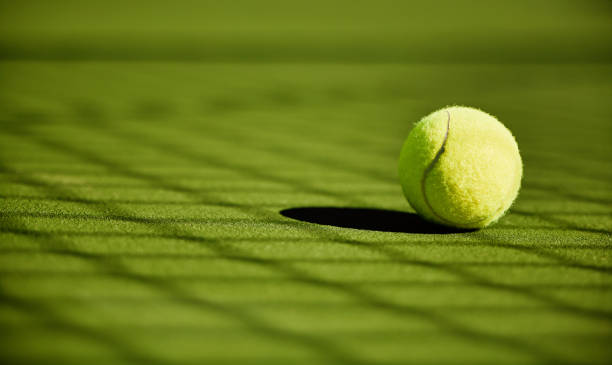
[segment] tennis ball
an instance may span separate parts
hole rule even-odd
[[[418,122],[408,136],[401,150],[399,162],[399,175],[404,194],[412,207],[425,219],[447,226],[466,229],[483,228],[499,219],[511,206],[518,193],[522,176],[522,163],[517,144],[511,132],[493,116],[474,108],[458,106],[452,106],[431,113]]]

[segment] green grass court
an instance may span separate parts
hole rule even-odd
[[[21,2],[0,2],[0,361],[10,364],[610,364],[612,357],[612,8],[606,1],[433,2],[234,2]],[[427,224],[416,215],[402,196],[396,169],[400,146],[415,122],[433,110],[452,104],[476,106],[498,117],[515,134],[525,166],[521,194],[506,217],[481,231],[455,232]]]

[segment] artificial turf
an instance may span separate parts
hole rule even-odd
[[[41,39],[4,31],[0,69],[0,357],[3,363],[100,364],[605,364],[612,361],[612,138],[612,62],[599,41],[610,37],[587,31],[584,53],[543,42],[543,52],[507,58],[490,47],[490,63],[463,58],[452,63],[452,52],[443,53],[443,62],[410,62],[395,48],[374,61],[351,48],[302,55],[299,44],[289,51],[254,53],[245,61],[221,46],[218,59],[205,53],[158,50],[155,45],[136,51],[120,48],[107,59],[101,56],[105,38],[87,49],[87,38],[75,38],[78,48],[62,49],[53,37],[41,50],[30,46]],[[490,229],[458,233],[429,225],[412,213],[397,182],[396,163],[402,141],[418,118],[449,103],[476,106],[496,115],[516,136],[525,166],[522,190],[510,213]],[[551,14],[572,19],[589,17],[563,9]],[[536,26],[533,37],[557,39]],[[5,46],[16,38],[24,48]]]

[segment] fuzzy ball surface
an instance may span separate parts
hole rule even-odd
[[[511,132],[494,117],[478,109],[460,106],[454,106],[441,109],[426,116],[417,123],[408,136],[401,150],[399,162],[399,177],[404,194],[412,207],[425,219],[447,226],[465,229],[473,229],[482,228],[498,220],[510,207],[518,194],[522,177],[522,162],[517,144]]]

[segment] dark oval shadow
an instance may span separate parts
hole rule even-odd
[[[455,229],[431,223],[423,219],[416,214],[412,213],[390,210],[367,208],[323,207],[297,207],[282,210],[278,213],[286,217],[305,222],[347,228],[376,231],[407,233],[434,234],[443,234],[469,232],[468,230]]]

